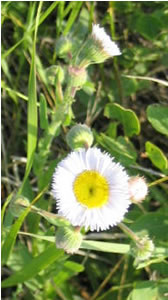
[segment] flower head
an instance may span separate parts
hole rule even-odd
[[[74,253],[79,249],[83,239],[82,235],[78,229],[72,227],[68,227],[67,226],[63,227],[59,227],[59,228],[56,233],[56,247],[62,249],[64,249],[67,253],[72,254]]]
[[[148,235],[144,235],[143,237],[139,238],[138,244],[137,242],[136,245],[132,245],[131,247],[131,251],[132,255],[135,257],[134,265],[137,266],[141,262],[147,260],[151,258],[155,249],[154,243],[153,242],[149,237]]]
[[[114,162],[112,157],[106,153],[102,153],[98,148],[90,148],[86,150],[82,149],[72,152],[58,164],[53,177],[52,189],[53,195],[57,201],[58,214],[62,215],[70,221],[73,226],[84,226],[87,230],[89,227],[91,231],[96,230],[105,230],[121,221],[127,211],[130,204],[129,196],[128,183],[129,177],[121,165]]]
[[[116,43],[112,41],[109,35],[108,36],[103,27],[102,29],[98,24],[93,24],[91,35],[89,35],[89,36],[79,52],[78,55],[76,62],[78,67],[83,68],[85,68],[94,63],[102,63],[111,57],[120,55],[121,53],[119,48]]]
[[[79,148],[85,147],[85,146],[89,147],[92,145],[93,141],[93,135],[91,130],[87,125],[83,124],[78,124],[74,126],[69,130],[69,131],[66,136],[66,139],[67,143],[72,150],[76,150]]]
[[[143,177],[135,176],[136,177],[131,177],[129,181],[129,186],[130,198],[132,201],[133,202],[138,203],[144,200],[148,193],[148,187],[146,182],[144,178]]]
[[[116,43],[111,40],[110,36],[108,36],[104,29],[99,26],[99,24],[93,24],[92,32],[92,36],[95,40],[96,42],[100,44],[100,46],[104,52],[106,52],[108,56],[116,56],[121,55],[121,54],[120,50],[116,44]]]

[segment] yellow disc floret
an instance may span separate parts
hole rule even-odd
[[[77,176],[74,182],[73,188],[77,201],[86,206],[89,208],[97,208],[102,206],[106,203],[107,203],[109,196],[109,185],[106,178],[96,171],[94,171],[86,170]]]

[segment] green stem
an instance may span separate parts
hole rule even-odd
[[[149,184],[148,183],[148,187],[150,187],[161,183],[165,181],[168,181],[168,176],[167,176],[165,177],[164,177],[160,179],[156,180],[153,182]]]
[[[139,242],[139,239],[137,235],[129,228],[125,225],[125,224],[122,223],[118,224],[118,227],[128,236],[134,241],[137,243]]]

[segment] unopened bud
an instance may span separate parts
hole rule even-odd
[[[154,251],[154,244],[152,240],[147,236],[149,235],[145,235],[145,236],[139,239],[139,240],[135,247],[134,245],[132,248],[132,253],[135,258],[135,264],[136,264],[143,261],[148,260],[152,255]]]
[[[71,128],[66,136],[66,139],[67,143],[72,150],[76,150],[80,148],[87,147],[87,148],[92,146],[93,141],[93,135],[91,130],[87,125],[83,124],[77,124]]]
[[[129,181],[129,189],[130,197],[131,201],[135,203],[139,203],[145,199],[148,193],[148,187],[146,182],[144,178],[143,177],[135,176],[136,177],[131,177]]]
[[[64,226],[66,227],[61,227],[57,230],[56,235],[56,247],[59,248],[64,249],[66,253],[72,254],[76,252],[80,247],[82,242],[83,237],[81,233],[80,232],[79,228],[68,227]]]
[[[9,206],[11,214],[16,217],[19,217],[25,209],[26,206],[27,208],[30,204],[29,200],[25,197],[23,196],[16,196],[15,198],[14,196],[10,203],[10,206]]]
[[[68,69],[69,77],[69,81],[71,86],[75,87],[79,87],[83,85],[86,82],[87,74],[86,70],[84,68],[80,68],[76,66],[70,66]]]

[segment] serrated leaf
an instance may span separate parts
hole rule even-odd
[[[136,134],[137,136],[140,132],[140,123],[137,116],[136,115],[131,109],[126,109],[118,104],[116,103],[110,103],[105,106],[104,115],[109,118],[120,121],[124,128],[124,131],[125,135],[130,137]]]
[[[166,157],[160,148],[155,145],[152,143],[148,141],[147,141],[145,145],[146,152],[149,158],[153,164],[155,166],[161,170],[163,171],[164,170],[168,168],[168,161]]]
[[[148,120],[155,129],[159,132],[163,134],[168,136],[168,106],[165,106],[157,104],[152,104],[154,105],[149,105],[147,109],[147,116]]]

